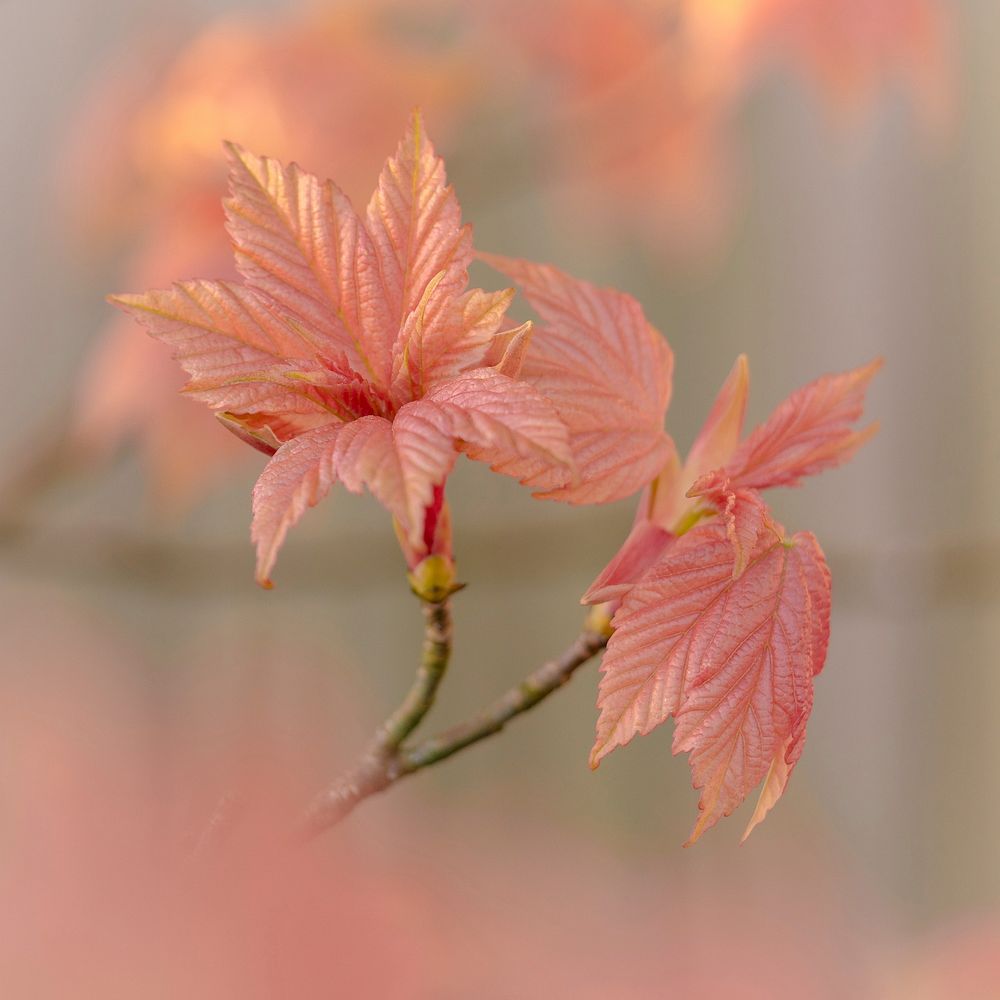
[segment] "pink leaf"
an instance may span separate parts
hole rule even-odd
[[[480,255],[485,261],[516,282],[546,324],[535,330],[520,374],[551,400],[570,432],[570,444],[579,474],[574,482],[548,492],[544,496],[573,503],[599,503],[619,499],[639,490],[653,479],[670,456],[670,441],[662,426],[670,398],[673,356],[665,340],[646,320],[638,303],[628,295],[575,279],[554,267],[490,255]]]
[[[375,247],[346,196],[331,181],[323,182],[293,164],[287,167],[272,159],[256,156],[232,144],[228,145],[232,166],[230,178],[231,196],[225,203],[229,230],[234,242],[237,266],[251,287],[266,295],[317,339],[317,347],[325,353],[346,352],[353,366],[381,386],[388,386],[388,358],[398,325],[388,309]]]
[[[746,567],[752,552],[756,549],[761,536],[768,532],[780,538],[783,532],[772,520],[767,506],[755,491],[743,489],[731,489],[728,479],[719,485],[714,485],[701,494],[718,509],[726,526],[727,535],[733,545],[734,557],[733,578],[739,577]]]
[[[192,378],[187,391],[217,410],[224,425],[241,439],[273,457],[254,490],[254,538],[258,546],[260,579],[265,580],[289,527],[339,479],[350,489],[368,488],[394,515],[409,563],[419,559],[431,535],[447,547],[443,484],[460,451],[540,490],[559,490],[576,481],[568,432],[555,403],[519,375],[526,358],[531,324],[500,333],[513,291],[465,291],[472,241],[441,163],[424,133],[419,114],[414,112],[407,135],[384,168],[363,225],[339,189],[299,170],[233,147],[228,221],[245,287],[192,281],[169,291],[116,299],[157,337],[170,343]],[[634,451],[617,457],[640,468],[642,456]],[[626,336],[618,347],[635,350]]]
[[[367,210],[367,227],[372,237],[384,284],[387,310],[396,329],[401,328],[406,317],[416,309],[433,278],[441,273],[442,293],[446,296],[459,294],[465,288],[467,268],[472,256],[471,231],[462,225],[460,207],[451,187],[447,186],[445,168],[425,133],[420,113],[414,110],[407,131],[394,156],[387,161]]]
[[[414,551],[420,546],[425,529],[425,511],[435,505],[435,488],[440,487],[457,458],[450,437],[435,426],[413,420],[412,409],[404,420],[392,422],[377,416],[363,417],[343,425],[327,425],[299,436],[281,447],[262,473],[254,489],[252,537],[258,548],[258,581],[269,587],[269,575],[288,529],[299,520],[307,508],[319,502],[338,480],[351,492],[359,493],[366,489],[393,514],[405,536],[412,541]]]
[[[423,399],[404,405],[394,422],[401,452],[416,461],[434,457],[446,440],[449,451],[457,447],[472,459],[488,463],[493,470],[511,476],[528,485],[547,487],[567,480],[571,475],[572,462],[565,428],[551,403],[528,384],[516,381],[490,369],[476,369],[436,388]]]
[[[726,473],[734,485],[761,490],[776,486],[797,486],[802,478],[843,463],[876,432],[877,425],[873,424],[861,431],[853,431],[853,426],[861,417],[867,385],[883,364],[877,359],[866,366],[836,375],[825,376],[797,390],[773,412],[771,416],[746,439],[726,466]]]
[[[191,377],[184,391],[219,411],[226,411],[239,422],[251,415],[266,415],[271,428],[283,427],[286,439],[338,416],[308,383],[289,376],[296,370],[284,358],[301,357],[299,368],[313,365],[314,346],[251,290],[221,282],[193,281],[176,284],[172,289],[136,295],[117,296],[112,298],[149,330],[150,334],[172,346],[174,356]]]
[[[682,537],[669,549],[666,557],[649,570],[624,599],[612,622],[615,628],[602,661],[598,701],[600,712],[595,743],[589,759],[594,768],[605,755],[639,735],[646,735],[677,712],[688,667],[688,653],[695,628],[719,621],[719,589],[732,585],[733,552],[724,531],[714,526],[697,529]],[[721,533],[722,545],[714,544]]]
[[[297,365],[285,362],[234,375],[228,375],[213,379],[203,379],[185,388],[185,393],[217,410],[245,414],[281,414],[292,419],[315,417],[329,419],[339,413],[313,384],[304,373],[314,366],[309,362],[301,362]]]
[[[689,453],[684,467],[690,483],[708,471],[726,465],[737,448],[741,437],[749,388],[749,369],[746,355],[740,355],[718,394],[712,408]]]
[[[771,532],[761,533],[743,575],[734,580],[732,544],[722,523],[714,522],[683,535],[627,595],[614,619],[615,629],[602,665],[597,736],[591,759],[593,767],[614,748],[676,716],[674,752],[689,752],[695,787],[702,790],[699,819],[689,843],[720,818],[732,812],[765,776],[781,754],[762,801],[776,800],[798,755],[812,701],[812,678],[822,665],[815,657],[824,655],[829,615],[829,578],[821,552],[813,537],[803,532],[784,542]]]
[[[215,416],[219,423],[239,439],[265,454],[273,455],[282,444],[299,435],[329,422],[327,417],[311,418],[307,416],[293,415],[276,415],[269,413],[238,414],[227,412],[216,412]]]
[[[795,730],[776,751],[764,780],[754,812],[741,837],[741,843],[745,842],[755,827],[759,824],[782,796],[786,787],[792,770],[801,755],[804,742],[806,714],[802,718],[802,725]]]
[[[529,321],[515,328],[497,334],[490,343],[483,361],[485,365],[510,378],[518,378],[521,372],[534,330],[533,324]]]
[[[390,509],[405,517],[406,495],[390,422],[370,415],[345,425],[327,425],[297,437],[280,448],[263,471],[253,491],[253,521],[251,534],[258,551],[257,579],[263,586],[270,586],[269,576],[288,529],[298,521],[308,508],[318,503],[339,479],[351,492],[360,492],[365,486]]]
[[[405,319],[393,354],[393,390],[396,398],[418,398],[435,385],[482,361],[490,344],[503,322],[506,310],[514,295],[513,288],[491,293],[473,289],[456,298],[443,279],[444,272],[439,272],[431,282],[417,307]]]
[[[591,585],[581,599],[582,604],[599,604],[619,599],[625,595],[660,558],[674,539],[673,535],[658,525],[642,517],[638,520],[621,548]]]
[[[749,385],[749,371],[746,356],[741,355],[721,388],[712,408],[683,465],[676,459],[666,464],[656,481],[655,492],[649,515],[651,519],[666,527],[672,528],[682,515],[687,505],[685,495],[691,484],[708,472],[725,465],[737,449],[742,430]]]
[[[250,290],[223,282],[190,281],[175,284],[172,289],[151,291],[145,294],[112,296],[112,301],[124,308],[154,336],[170,345],[176,358],[191,377],[189,388],[194,390],[226,380],[236,380],[258,372],[288,358],[311,358],[316,356],[315,346]]]
[[[813,628],[811,636],[812,648],[812,660],[814,675],[821,672],[826,660],[830,635],[831,596],[832,588],[830,571],[818,541],[811,532],[798,532],[795,538],[801,558],[800,563],[814,611],[812,620]]]

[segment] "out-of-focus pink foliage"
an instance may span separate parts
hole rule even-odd
[[[756,0],[761,8],[759,39],[764,48],[811,80],[836,110],[851,113],[863,112],[881,92],[894,86],[909,94],[926,124],[937,131],[946,126],[953,110],[954,71],[952,64],[951,12],[946,0],[845,0],[833,5],[820,0]]]
[[[294,738],[283,737],[259,717],[241,728],[240,740],[207,753],[190,712],[178,712],[177,688],[144,692],[137,662],[81,611],[68,608],[59,595],[48,592],[5,608],[6,654],[0,673],[0,781],[4,790],[4,820],[0,833],[0,982],[9,997],[193,998],[364,995],[404,995],[410,982],[432,982],[438,969],[447,969],[446,941],[422,922],[427,898],[422,886],[354,845],[322,853],[289,850],[288,823],[318,779],[331,713],[295,712]],[[221,758],[229,758],[224,770],[246,801],[238,825],[223,849],[202,859],[191,858],[185,834],[198,835],[219,792],[216,782]],[[197,708],[212,715],[211,733],[216,736],[228,717],[252,699],[251,686],[209,695],[201,683]],[[254,656],[247,655],[240,667],[253,676]]]
[[[579,829],[525,816],[513,825],[488,807],[422,814],[406,796],[385,801],[394,822],[378,822],[379,834],[350,825],[308,850],[290,849],[286,838],[297,809],[337,761],[329,740],[346,753],[358,733],[340,742],[359,707],[352,696],[332,702],[328,652],[305,668],[306,653],[281,639],[279,661],[268,666],[250,641],[220,669],[217,640],[184,644],[165,691],[162,677],[145,689],[142,665],[82,607],[71,608],[57,592],[21,587],[4,595],[5,658],[0,666],[0,768],[5,814],[0,830],[0,979],[5,997],[44,1000],[99,997],[103,1000],[369,997],[442,998],[660,998],[668,962],[671,987],[684,996],[770,998],[821,995],[857,996],[870,943],[850,885],[817,843],[761,842],[751,858],[624,857],[606,846],[587,842]],[[244,802],[227,837],[198,859],[189,858],[182,835],[199,832],[222,787],[237,787]],[[248,676],[263,682],[268,694],[257,712],[254,695]],[[790,952],[776,964],[769,946],[780,937]],[[595,918],[601,923],[602,948],[589,946]]]
[[[399,123],[416,101],[433,112],[439,131],[449,133],[458,109],[473,99],[477,88],[466,57],[456,50],[421,44],[393,27],[405,5],[364,0],[287,16],[223,17],[194,38],[166,66],[157,46],[138,39],[92,95],[66,156],[66,206],[89,253],[116,240],[133,246],[122,284],[149,288],[201,273],[226,278],[234,275],[230,247],[221,224],[226,171],[219,149],[224,138],[281,158],[326,164],[351,196],[362,196],[398,134]],[[106,327],[92,355],[79,388],[72,425],[74,443],[95,459],[106,458],[127,440],[136,439],[149,466],[153,496],[168,509],[184,508],[247,452],[213,426],[205,411],[177,394],[184,381],[163,345],[134,335],[134,327],[122,318]]]
[[[896,953],[891,961],[884,963],[886,967],[877,991],[878,1000],[949,1000],[960,997],[969,1000],[991,1000],[1000,995],[1000,914],[994,913],[965,917],[938,929]]]
[[[584,836],[584,825],[524,814],[510,824],[510,803],[532,797],[518,775],[464,810],[439,803],[425,816],[409,795],[386,799],[377,832],[351,824],[305,851],[287,850],[287,822],[359,736],[355,717],[364,706],[331,674],[328,649],[306,654],[283,634],[268,665],[251,636],[220,669],[219,635],[186,640],[168,679],[159,673],[151,687],[133,653],[107,632],[107,616],[55,590],[20,581],[3,592],[4,659],[0,663],[0,775],[5,805],[0,834],[0,982],[5,996],[49,1000],[91,996],[109,1000],[317,997],[510,998],[661,998],[667,975],[671,992],[686,997],[797,1000],[802,997],[856,997],[874,1000],[994,999],[1000,979],[997,916],[986,912],[901,943],[864,870],[838,861],[823,830],[772,832],[739,857],[722,849],[683,855],[630,849]],[[182,835],[198,833],[222,787],[238,786],[245,803],[228,838],[198,861],[187,857]],[[601,948],[591,945],[595,921],[600,926]],[[775,960],[775,940],[788,951]]]
[[[152,497],[164,511],[182,510],[231,468],[242,453],[229,436],[221,433],[206,420],[205,412],[180,395],[185,380],[166,349],[149,338],[135,336],[135,324],[126,316],[118,316],[106,326],[85,365],[77,390],[71,432],[73,441],[91,461],[108,459],[129,438],[141,440],[141,456]],[[217,202],[210,210],[206,205],[196,212],[192,204],[178,209],[178,215],[149,224],[147,245],[137,253],[126,275],[126,280],[139,286],[167,280],[181,260],[185,271],[219,273],[217,244],[223,216]]]
[[[763,779],[760,799],[745,837],[780,797],[801,753],[812,702],[812,679],[823,667],[829,635],[830,577],[820,546],[809,532],[787,537],[757,492],[778,485],[797,485],[801,478],[845,462],[875,429],[853,430],[862,412],[865,389],[881,363],[816,380],[795,393],[740,444],[749,378],[745,359],[741,357],[726,381],[685,464],[674,455],[641,500],[632,534],[583,598],[588,603],[615,602],[614,629],[602,664],[597,735],[591,758],[592,767],[615,748],[675,717],[674,753],[689,752],[701,814],[689,842],[736,808]]]
[[[621,240],[623,232],[637,231],[658,249],[711,242],[728,214],[729,190],[724,125],[745,80],[743,40],[747,15],[705,18],[696,3],[665,5],[633,0],[558,0],[542,5],[518,0],[495,5],[494,17],[514,40],[529,69],[524,77],[532,91],[546,91],[556,112],[538,125],[545,147],[543,164],[552,201],[563,222]]]
[[[394,157],[387,162],[363,220],[341,190],[298,169],[231,147],[232,173],[227,215],[243,285],[202,280],[179,283],[171,290],[115,299],[170,347],[190,377],[187,391],[209,405],[237,435],[274,456],[255,487],[253,533],[258,549],[258,579],[265,584],[288,529],[338,481],[354,492],[367,488],[393,514],[411,569],[428,555],[452,556],[441,490],[459,451],[538,489],[540,495],[577,502],[603,502],[628,496],[647,482],[670,449],[662,424],[670,388],[670,353],[633,300],[546,270],[546,279],[557,283],[563,315],[578,321],[589,311],[588,325],[568,332],[542,327],[530,343],[531,325],[502,330],[512,291],[466,290],[473,243],[443,169],[416,113]],[[610,443],[600,430],[611,422]]]
[[[540,128],[549,141],[547,166],[564,219],[571,224],[599,225],[605,234],[639,230],[651,246],[689,252],[692,244],[713,245],[731,211],[734,157],[729,147],[732,120],[745,96],[770,69],[789,68],[817,87],[828,105],[839,111],[868,109],[890,84],[900,83],[935,127],[947,121],[951,100],[949,16],[942,0],[722,0],[683,0],[669,5],[649,0],[557,0],[540,6],[525,0],[493,6],[494,22],[513,39],[528,68],[524,77],[533,91],[544,86],[558,112]]]
[[[459,113],[480,91],[471,60],[456,49],[430,41],[430,28],[419,35],[398,24],[413,9],[403,0],[349,0],[336,4],[298,4],[292,13],[261,15],[243,13],[218,18],[165,60],[149,38],[131,41],[126,58],[110,68],[77,121],[67,157],[67,210],[83,214],[77,224],[86,239],[105,229],[129,239],[136,226],[196,202],[217,213],[227,174],[219,159],[220,144],[225,138],[284,160],[327,163],[351,198],[363,198],[399,131],[399,122],[416,102],[432,111],[441,133],[451,130]],[[228,243],[219,232],[214,242],[220,268],[227,264]],[[442,3],[421,4],[422,22],[432,25]],[[138,49],[144,58],[137,63],[132,54]],[[81,188],[95,197],[79,199]]]

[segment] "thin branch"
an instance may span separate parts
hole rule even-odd
[[[382,756],[393,756],[405,740],[420,723],[433,705],[437,690],[443,678],[451,655],[452,629],[449,602],[447,598],[441,603],[421,603],[426,620],[421,661],[413,686],[400,706],[383,724],[376,734],[373,744]]]
[[[449,599],[439,603],[423,603],[422,608],[426,619],[422,658],[413,686],[402,703],[380,727],[357,763],[314,799],[302,824],[303,836],[309,838],[344,819],[363,799],[384,789],[398,776],[395,771],[401,745],[419,724],[433,705],[437,690],[445,673],[451,653],[451,623]]]
[[[568,682],[576,670],[604,648],[608,640],[607,635],[594,631],[584,631],[559,657],[544,664],[472,719],[401,752],[399,761],[400,777],[434,764],[475,743],[502,730],[507,722],[530,709]]]
[[[567,682],[576,670],[595,656],[607,643],[608,635],[586,628],[560,656],[544,664],[472,719],[408,749],[402,743],[427,712],[433,700],[434,683],[429,701],[419,694],[428,681],[418,680],[403,706],[381,727],[372,743],[359,761],[313,801],[302,823],[301,832],[303,839],[310,839],[344,819],[361,801],[391,786],[400,779],[432,765],[475,743],[502,730],[511,719],[529,710]],[[432,660],[446,645],[435,647],[429,633],[425,645],[425,664],[430,654]]]

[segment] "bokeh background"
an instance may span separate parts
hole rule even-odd
[[[1000,997],[1000,586],[998,580],[1000,229],[999,7],[990,0],[507,0],[323,3],[118,0],[8,0],[0,5],[0,317],[0,463],[0,975],[6,997]],[[176,392],[181,379],[157,346],[113,314],[104,294],[230,271],[219,201],[225,137],[332,177],[362,203],[414,104],[422,106],[480,248],[542,260],[635,295],[677,354],[669,430],[686,449],[737,353],[750,355],[752,421],[810,378],[885,356],[869,405],[883,429],[850,465],[772,499],[783,523],[818,534],[835,574],[833,638],[802,761],[782,803],[742,848],[739,815],[683,851],[697,797],[664,729],[587,770],[595,713],[595,667],[498,737],[366,804],[303,859],[251,854],[175,878],[171,850],[200,829],[224,789],[250,789],[262,816],[285,816],[346,763],[409,684],[421,626],[386,514],[370,500],[338,493],[310,514],[284,548],[273,593],[253,586],[248,492],[262,461]],[[460,570],[455,660],[429,728],[461,719],[569,642],[582,620],[577,598],[627,533],[633,502],[580,510],[537,502],[519,486],[463,461],[449,485]]]

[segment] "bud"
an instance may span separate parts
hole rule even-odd
[[[612,624],[612,618],[619,602],[613,601],[592,606],[586,618],[584,626],[586,630],[610,638],[614,631]]]
[[[465,585],[456,583],[456,574],[454,564],[450,557],[439,555],[430,555],[421,560],[408,574],[407,578],[415,595],[423,601],[430,603],[440,603]]]

